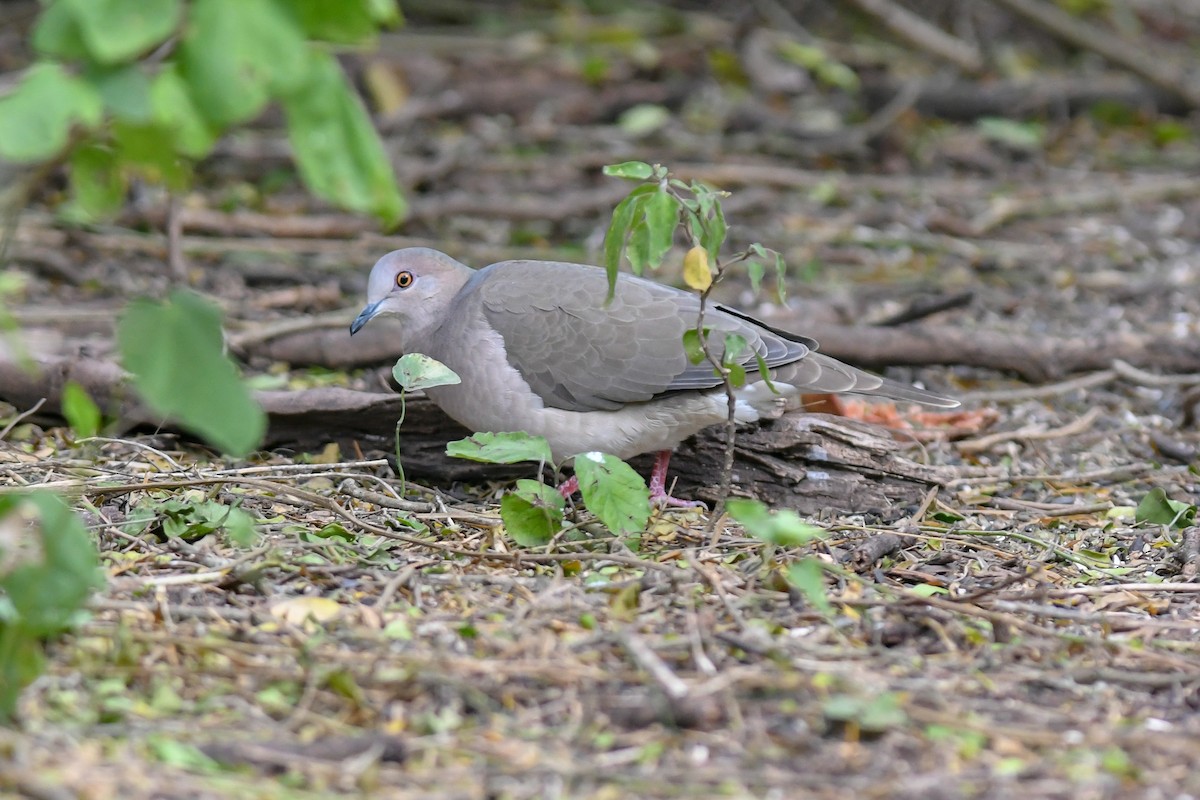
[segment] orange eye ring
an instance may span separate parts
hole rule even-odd
[[[408,271],[401,271],[396,276],[395,283],[398,288],[405,289],[412,285],[414,281],[414,277],[412,273]]]

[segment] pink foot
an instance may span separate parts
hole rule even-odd
[[[568,499],[579,490],[578,479],[576,476],[572,476],[557,487],[558,490],[564,499]]]
[[[689,501],[676,498],[666,493],[666,475],[672,453],[671,449],[657,452],[649,483],[650,499],[652,503],[670,507],[687,508],[707,508],[706,504],[701,501]]]
[[[666,450],[657,452],[649,483],[650,497],[651,503],[670,507],[687,508],[708,508],[703,501],[690,501],[676,498],[666,493],[666,475],[672,451]],[[557,487],[560,494],[565,498],[569,498],[578,491],[579,486],[577,477],[573,476]]]

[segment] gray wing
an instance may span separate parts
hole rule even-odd
[[[580,265],[534,261],[510,261],[489,266],[472,277],[484,315],[504,341],[508,360],[547,406],[575,411],[612,410],[669,392],[710,389],[722,384],[708,363],[693,365],[687,361],[682,342],[684,331],[695,324],[699,304],[697,295],[623,274],[612,301],[606,305],[607,277],[603,270]],[[713,306],[706,312],[706,324],[718,332],[736,332],[745,338],[750,346],[741,359],[750,371],[757,367],[755,352],[771,367],[800,360],[810,352],[811,340],[777,335],[749,318]]]
[[[709,390],[722,384],[709,363],[689,364],[682,343],[684,331],[695,326],[699,309],[699,295],[625,274],[620,275],[613,300],[606,305],[607,277],[603,269],[581,265],[538,261],[509,261],[492,265],[475,273],[464,292],[478,291],[480,307],[487,320],[504,340],[507,359],[548,407],[576,411],[613,410],[672,392]],[[760,356],[774,378],[801,392],[856,392],[946,407],[958,406],[957,401],[873,375],[818,353],[815,340],[774,328],[736,310],[717,304],[706,309],[705,324],[719,351],[724,333],[738,333],[749,345],[738,359],[749,374],[758,371]]]

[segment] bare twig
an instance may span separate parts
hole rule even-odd
[[[1118,376],[1114,370],[1108,369],[1065,381],[1039,386],[1005,390],[968,392],[961,396],[962,401],[969,404],[980,404],[1006,402],[1015,402],[1054,397],[1074,391],[1093,388],[1113,382]]]
[[[1003,431],[974,439],[957,442],[955,446],[961,453],[976,453],[985,451],[998,444],[1011,441],[1041,441],[1072,436],[1087,430],[1099,417],[1102,412],[1101,407],[1093,406],[1082,416],[1063,426],[1051,429],[1047,429],[1040,425],[1034,425],[1011,431]]]
[[[1174,60],[1161,41],[1152,47],[1143,42],[1135,43],[1118,38],[1095,26],[1074,17],[1051,4],[1035,0],[991,0],[994,4],[1002,6],[1036,24],[1061,39],[1077,47],[1092,51],[1129,70],[1150,83],[1170,91],[1187,100],[1194,107],[1200,107],[1200,81],[1188,74],[1184,66],[1190,62],[1190,57],[1181,52]]]
[[[1186,386],[1200,385],[1200,374],[1178,375],[1158,375],[1136,367],[1119,359],[1114,359],[1112,367],[1114,372],[1124,378],[1138,385],[1151,387]]]
[[[183,251],[183,243],[182,236],[183,232],[182,209],[179,195],[172,191],[169,195],[165,220],[167,241],[167,261],[170,274],[174,283],[181,286],[186,284],[188,278],[186,261]]]
[[[624,629],[618,635],[623,645],[638,665],[645,669],[671,700],[678,701],[687,697],[690,691],[688,685],[674,673],[662,658],[642,639],[630,630]]]
[[[0,430],[0,441],[6,438],[9,433],[23,420],[35,414],[42,406],[46,402],[46,398],[40,398],[32,407],[25,411],[20,413],[15,417],[10,422],[3,430]]]
[[[852,0],[853,4],[865,12],[875,17],[899,37],[936,57],[953,64],[961,70],[972,74],[980,72],[984,65],[983,55],[978,48],[943,31],[912,12],[887,0]]]
[[[979,236],[1017,219],[1032,217],[1041,218],[1079,212],[1107,210],[1141,202],[1155,202],[1194,197],[1200,194],[1200,187],[1194,179],[1159,178],[1148,182],[1140,182],[1125,186],[1113,186],[1034,196],[1008,194],[995,198],[988,209],[971,220],[970,226]]]

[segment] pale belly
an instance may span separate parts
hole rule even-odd
[[[429,397],[451,417],[473,431],[522,431],[547,438],[556,463],[584,452],[601,451],[626,459],[643,453],[673,448],[685,439],[704,428],[723,421],[727,415],[724,393],[678,396],[627,406],[620,410],[577,412],[543,407],[537,398],[533,403],[526,397],[515,397],[511,391],[477,397],[465,381],[459,385],[428,390]]]

